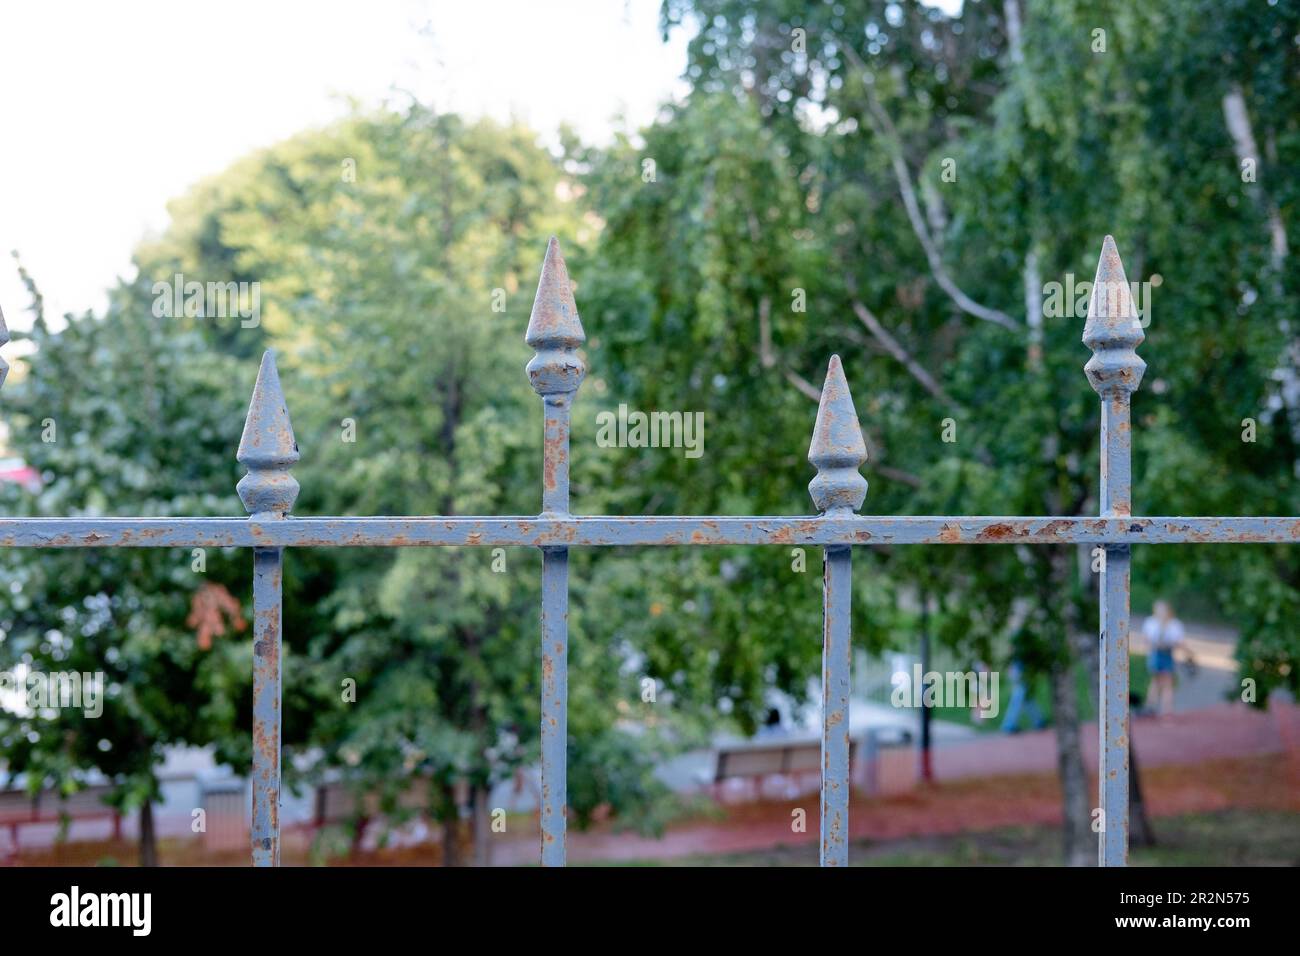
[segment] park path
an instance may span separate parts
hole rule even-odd
[[[1161,718],[1137,718],[1133,725],[1134,746],[1139,755],[1150,813],[1160,815],[1222,809],[1242,800],[1281,803],[1300,811],[1300,708],[1277,700],[1265,711],[1239,704],[1223,704]],[[891,792],[878,798],[856,797],[849,820],[852,839],[893,839],[921,835],[939,835],[1017,825],[1055,825],[1061,818],[1053,731],[1047,730],[1008,736],[991,734],[938,749],[933,757],[937,786]],[[702,854],[740,853],[816,843],[818,797],[815,791],[795,800],[728,806],[725,821],[672,828],[660,839],[599,829],[568,835],[569,859],[573,862],[673,859]],[[531,834],[493,843],[494,865],[535,864],[538,838]],[[1097,730],[1094,722],[1083,727],[1085,762],[1096,763]],[[1267,757],[1283,776],[1262,786],[1256,778]],[[793,811],[804,810],[806,832],[791,832]],[[1186,772],[1164,773],[1160,768],[1188,768]]]
[[[1209,760],[1280,752],[1286,749],[1286,741],[1300,733],[1300,709],[1278,702],[1267,712],[1241,704],[1219,704],[1162,717],[1146,716],[1132,718],[1133,745],[1141,767],[1196,763]],[[939,782],[973,777],[1037,773],[1054,770],[1056,758],[1055,734],[1051,729],[1010,735],[985,735],[972,742],[940,748],[934,752],[935,777]],[[1091,767],[1097,760],[1098,739],[1095,722],[1084,725],[1081,732],[1085,763]]]
[[[916,756],[913,750],[883,751],[892,767],[882,768],[880,795],[855,792],[849,821],[852,839],[880,841],[981,831],[1002,827],[1060,824],[1060,806],[1054,733],[1050,730],[1013,735],[978,734],[964,741],[956,738],[934,750],[935,785],[919,787],[915,781]],[[1139,717],[1133,721],[1133,735],[1149,811],[1154,817],[1249,806],[1300,811],[1300,707],[1274,699],[1266,711],[1240,704],[1218,704],[1163,717]],[[573,862],[672,860],[690,856],[753,852],[783,847],[801,847],[815,859],[818,823],[818,795],[813,785],[794,798],[725,805],[722,819],[673,826],[660,840],[599,826],[588,832],[569,831],[569,859]],[[493,836],[491,861],[496,865],[531,865],[537,862],[539,839],[533,826],[516,830],[513,822],[510,833]],[[1097,730],[1094,722],[1081,728],[1086,765],[1096,766]],[[30,849],[51,845],[56,829],[47,827],[45,832],[24,831],[24,846]],[[803,811],[804,832],[793,832],[794,812]],[[128,841],[134,829],[127,823]]]

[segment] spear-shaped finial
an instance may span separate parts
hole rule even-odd
[[[864,501],[868,486],[867,480],[857,471],[867,458],[867,451],[839,355],[832,355],[823,387],[808,459],[819,471],[809,485],[809,491],[819,512],[856,511]]]
[[[1138,388],[1146,365],[1134,350],[1145,338],[1140,318],[1134,305],[1131,290],[1113,238],[1107,234],[1104,241],[1094,281],[1082,341],[1095,353],[1085,366],[1085,372],[1094,390],[1104,398],[1123,393],[1130,394]]]
[[[267,350],[264,355],[255,385],[237,455],[237,461],[245,466],[249,472],[238,483],[237,490],[247,510],[252,514],[274,513],[282,515],[291,510],[299,491],[299,484],[288,471],[299,459],[299,453],[279,379],[273,351]]]
[[[0,309],[0,346],[2,346],[10,341],[10,335],[4,318],[2,309]],[[2,387],[6,379],[10,365],[0,356],[0,387]]]
[[[535,390],[542,396],[576,392],[585,375],[585,365],[575,350],[586,340],[573,297],[566,265],[560,251],[558,240],[553,236],[549,241],[525,340],[537,352],[527,366],[528,375]]]

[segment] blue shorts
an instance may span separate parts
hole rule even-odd
[[[1172,673],[1174,670],[1174,658],[1172,649],[1156,649],[1151,652],[1149,658],[1149,669],[1151,673]]]

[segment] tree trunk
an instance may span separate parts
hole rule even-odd
[[[151,802],[146,801],[140,808],[139,859],[140,867],[157,867],[157,848],[153,814]]]
[[[484,785],[476,785],[471,789],[472,827],[474,862],[475,867],[491,867],[491,834],[489,825],[488,788]]]
[[[1079,730],[1079,705],[1076,674],[1077,655],[1075,641],[1079,632],[1075,602],[1070,597],[1070,552],[1064,548],[1051,548],[1048,557],[1047,583],[1051,594],[1064,602],[1060,622],[1064,639],[1061,643],[1061,653],[1054,655],[1049,674],[1051,691],[1053,726],[1057,745],[1058,773],[1062,789],[1064,855],[1067,866],[1087,866],[1095,853],[1095,839],[1092,833],[1088,779],[1083,759]],[[1060,503],[1052,499],[1049,504],[1058,508]]]
[[[1150,847],[1155,845],[1156,839],[1148,817],[1140,782],[1136,752],[1133,741],[1132,729],[1129,729],[1129,847]]]
[[[1073,665],[1074,655],[1070,652],[1066,658],[1053,664],[1049,673],[1051,688],[1053,723],[1057,746],[1058,772],[1062,788],[1064,853],[1066,864],[1072,866],[1086,866],[1090,859],[1091,835],[1087,776],[1084,767],[1079,734],[1077,693]]]
[[[927,784],[933,783],[931,733],[931,708],[922,706],[920,710],[920,763],[919,774],[922,781]],[[930,648],[928,615],[929,593],[923,588],[920,595],[921,601],[920,651],[922,674],[930,673]]]
[[[461,865],[459,842],[459,820],[453,817],[443,821],[443,866],[450,867],[457,867]]]
[[[454,784],[440,785],[440,801],[442,832],[443,867],[455,867],[461,865],[461,859],[459,841],[459,830],[460,824]]]

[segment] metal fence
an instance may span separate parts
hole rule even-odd
[[[0,547],[249,547],[253,549],[254,611],[252,856],[254,865],[278,865],[281,773],[281,624],[283,551],[287,547],[365,547],[534,546],[543,551],[541,627],[541,863],[565,864],[568,661],[568,553],[573,546],[818,545],[824,548],[820,861],[824,867],[848,863],[851,560],[853,545],[982,544],[1089,544],[1105,548],[1100,585],[1100,865],[1124,865],[1127,859],[1128,809],[1130,546],[1143,543],[1294,542],[1300,539],[1300,517],[1133,517],[1131,503],[1131,399],[1146,366],[1134,350],[1145,338],[1115,245],[1105,238],[1082,340],[1094,352],[1084,371],[1101,399],[1101,487],[1099,517],[861,516],[868,483],[859,472],[867,451],[839,357],[831,356],[807,458],[817,471],[809,486],[818,517],[691,517],[573,516],[569,511],[570,404],[586,373],[578,350],[585,338],[556,239],[549,243],[525,340],[536,352],[526,371],[544,406],[542,512],[529,517],[289,517],[300,487],[289,471],[299,458],[273,355],[268,351],[261,364],[236,458],[248,471],[236,486],[248,518],[0,518]]]

